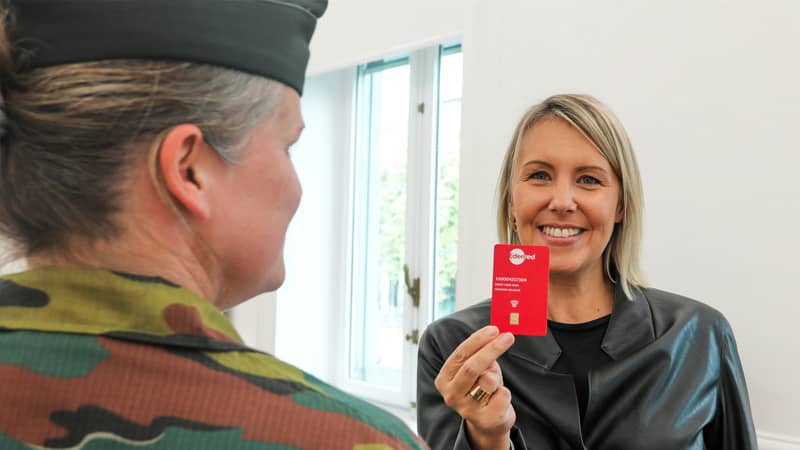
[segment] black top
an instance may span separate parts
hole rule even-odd
[[[568,374],[573,376],[579,404],[580,415],[583,419],[588,399],[588,372],[613,360],[601,349],[602,343],[611,315],[607,315],[589,322],[577,324],[570,324],[548,321],[548,328],[558,343],[563,352],[553,367],[553,372]]]

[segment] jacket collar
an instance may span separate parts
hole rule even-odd
[[[643,292],[636,288],[632,288],[633,299],[629,301],[618,282],[614,292],[614,308],[601,347],[613,360],[619,360],[655,341],[655,335],[652,316],[648,302]],[[551,369],[563,352],[548,328],[547,336],[518,336],[508,355],[531,362],[546,369]]]
[[[226,317],[212,304],[189,291],[161,278],[112,272],[95,269],[72,269],[44,268],[0,277],[0,329],[73,333],[109,336],[142,342],[214,350],[238,349],[243,347],[242,340]]]

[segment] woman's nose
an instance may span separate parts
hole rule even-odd
[[[553,183],[552,197],[549,206],[549,210],[556,212],[571,212],[576,209],[576,205],[572,186],[567,183]]]

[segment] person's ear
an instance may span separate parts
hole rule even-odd
[[[175,127],[168,132],[161,144],[157,164],[167,192],[179,208],[189,213],[193,219],[204,220],[209,218],[211,213],[208,186],[208,171],[204,164],[209,149],[208,144],[204,141],[202,132],[196,125],[184,124]]]

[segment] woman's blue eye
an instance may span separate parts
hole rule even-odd
[[[578,179],[579,183],[586,184],[602,184],[598,179],[592,176],[587,175],[583,175]]]
[[[544,180],[548,180],[550,178],[548,173],[543,171],[536,171],[538,172],[531,173],[528,177],[528,179]]]

